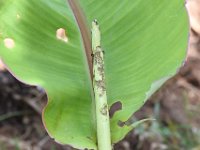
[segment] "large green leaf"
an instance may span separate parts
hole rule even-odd
[[[15,74],[17,78],[26,83],[35,85],[39,85],[45,89],[48,95],[49,100],[43,114],[43,120],[49,134],[57,141],[64,144],[69,144],[78,148],[83,148],[96,149],[96,130],[93,101],[93,93],[88,64],[78,24],[70,7],[66,0],[0,0],[0,55],[11,71]],[[110,106],[119,100],[122,104],[122,110],[116,112],[111,119],[112,142],[115,143],[124,137],[127,132],[132,129],[132,126],[119,126],[118,122],[125,122],[130,117],[132,113],[139,109],[147,98],[167,79],[176,72],[176,70],[181,64],[186,52],[188,33],[188,20],[183,0],[122,0],[80,0],[79,5],[85,17],[87,28],[89,31],[92,20],[98,19],[101,28],[102,36],[102,45],[105,52],[106,83],[109,105]],[[56,38],[56,31],[60,28],[65,29],[69,41],[63,41]]]

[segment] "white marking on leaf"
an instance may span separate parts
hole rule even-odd
[[[17,19],[20,19],[21,16],[18,14],[16,16]]]
[[[11,38],[5,38],[4,40],[4,44],[6,48],[10,49],[14,48],[15,44],[14,40]]]
[[[59,28],[58,30],[57,28],[56,35],[57,39],[58,39],[67,43],[68,41],[68,37],[67,37],[65,29],[61,28]]]

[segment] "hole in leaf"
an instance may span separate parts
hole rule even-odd
[[[153,121],[156,119],[152,118],[148,118],[139,120],[133,117],[130,117],[127,121],[123,122],[124,121],[119,120],[117,124],[118,124],[119,127],[130,126],[134,127],[134,128],[143,123],[147,121]]]
[[[118,126],[123,127],[125,124],[126,123],[119,120],[118,122]]]
[[[133,121],[128,120],[124,122],[120,120],[118,122],[118,126],[122,127],[126,125],[127,126],[129,126],[133,124]]]
[[[4,44],[6,48],[11,49],[15,46],[15,43],[13,39],[11,38],[5,38],[4,40]]]
[[[58,30],[57,28],[56,35],[57,39],[58,39],[66,43],[68,42],[68,37],[67,37],[65,29],[61,28],[59,28]]]
[[[114,115],[116,111],[117,113],[117,111],[122,110],[122,103],[119,101],[116,102],[111,105],[111,106],[109,110],[109,115],[111,119]]]

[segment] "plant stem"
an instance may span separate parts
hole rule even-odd
[[[101,37],[99,29],[99,26],[96,20],[95,19],[92,23],[92,40],[93,60],[93,75],[94,75],[93,79],[93,83],[95,98],[96,110],[97,130],[97,134],[98,150],[110,150],[112,149],[110,131],[110,122],[109,117],[107,100],[105,82],[104,67],[103,50],[101,49],[100,40],[101,42]]]

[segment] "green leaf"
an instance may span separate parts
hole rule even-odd
[[[110,105],[118,101],[122,102],[122,110],[117,112],[111,121],[112,139],[114,143],[120,140],[120,135],[121,133],[131,129],[122,128],[118,126],[118,121],[126,121],[131,115],[131,114],[139,109],[147,98],[146,96],[151,88],[152,83],[161,78],[168,78],[175,73],[178,66],[180,66],[186,53],[186,49],[188,37],[188,21],[186,11],[182,0],[172,1],[165,0],[161,1],[159,0],[145,0],[147,1],[137,0],[133,1],[127,0],[122,1],[118,0],[109,1],[105,0],[97,1],[87,0],[89,1],[80,1],[89,23],[95,18],[99,21],[101,29],[103,48],[105,52],[105,56],[107,87],[108,100]]]
[[[96,149],[96,129],[94,113],[93,97],[93,93],[89,68],[79,27],[72,11],[66,0],[55,0],[51,1],[47,0],[0,0],[0,56],[18,79],[26,83],[41,86],[47,91],[49,101],[43,112],[43,120],[49,134],[57,141],[64,144],[69,144],[77,148],[82,148]],[[155,82],[162,78],[166,80],[175,73],[177,68],[181,65],[186,52],[188,36],[188,20],[183,0],[144,0],[137,0],[133,1],[129,0],[100,0],[80,0],[79,4],[84,14],[88,31],[91,27],[91,22],[97,18],[100,25],[102,36],[102,43],[105,54],[106,83],[109,105],[110,106],[119,100],[122,104],[122,110],[116,112],[111,119],[111,126],[112,142],[115,143],[134,127],[125,125],[122,127],[118,125],[118,121],[125,122],[128,120],[132,113],[136,111],[142,106],[144,102],[163,82]],[[66,36],[56,37],[56,33],[58,29],[64,29],[66,32]]]
[[[5,5],[1,10],[0,14],[2,22],[0,24],[1,41],[0,42],[0,54],[3,59],[12,72],[22,81],[30,84],[39,85],[45,89],[48,95],[49,100],[43,114],[43,120],[49,134],[57,141],[64,144],[70,144],[79,148],[95,148],[96,134],[92,110],[92,104],[91,89],[88,70],[80,35],[75,19],[70,9],[65,0],[58,0],[54,1],[42,0],[37,1],[33,0],[28,1],[26,0],[15,1],[11,0],[5,0]],[[69,42],[64,42],[56,38],[56,31],[60,28],[66,29]],[[4,40],[6,38],[10,38],[14,40],[15,46],[9,49],[5,47]]]

